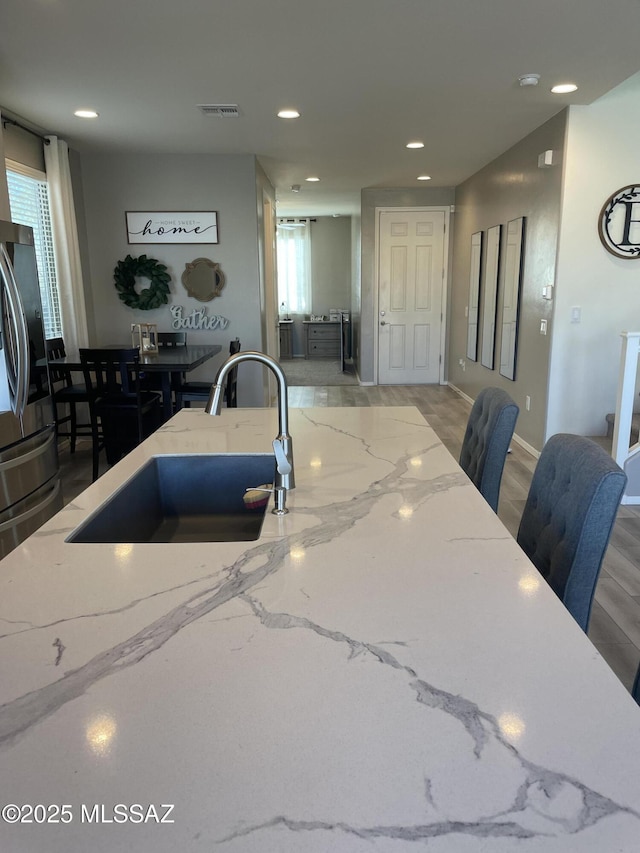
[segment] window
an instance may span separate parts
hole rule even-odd
[[[311,264],[310,241],[310,223],[288,220],[280,220],[277,229],[278,296],[278,300],[282,313],[307,314],[311,309]]]
[[[45,338],[62,337],[62,324],[51,227],[48,186],[44,174],[12,162],[7,167],[7,178],[12,222],[29,226],[33,229],[35,249],[42,303]]]

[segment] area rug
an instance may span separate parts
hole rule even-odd
[[[280,361],[289,385],[294,386],[323,386],[346,385],[359,385],[352,366],[348,364],[345,372],[341,372],[341,362],[337,360],[293,358]]]

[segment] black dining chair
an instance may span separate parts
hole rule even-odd
[[[460,453],[459,464],[492,508],[497,514],[501,481],[506,458],[513,435],[520,408],[505,391],[496,387],[488,387],[480,391],[471,409]]]
[[[159,349],[176,349],[180,347],[186,347],[187,343],[187,335],[186,331],[157,332],[157,341]],[[143,368],[140,373],[140,385],[143,390],[156,391],[162,390],[162,379],[160,375],[153,371],[145,371]],[[185,381],[185,375],[183,372],[180,376],[179,385]],[[174,403],[174,411],[178,406]]]
[[[57,437],[68,437],[70,442],[70,452],[75,454],[77,437],[92,437],[92,432],[90,421],[78,421],[78,406],[89,404],[84,381],[74,384],[72,373],[68,370],[59,366],[49,364],[49,374],[51,393],[53,403]],[[66,356],[66,352],[63,338],[59,337],[46,340],[45,345],[47,360],[62,358]],[[65,429],[64,424],[69,424]]]
[[[570,434],[556,434],[547,441],[536,465],[517,535],[517,542],[567,608],[581,628],[587,631],[597,580],[627,480],[626,474],[600,446],[590,439]]]
[[[207,402],[209,397],[212,383],[193,381],[195,382],[183,382],[176,391],[176,398],[177,408],[180,409],[184,406],[189,407],[191,402]],[[229,373],[227,377],[227,382],[225,390],[225,400],[227,408],[237,408],[237,365]],[[241,344],[238,338],[230,342],[229,352],[231,356],[241,350]]]
[[[160,395],[152,391],[143,390],[140,385],[139,349],[135,348],[82,348],[79,352],[83,370],[91,420],[93,449],[93,481],[98,477],[100,451],[104,448],[108,465],[114,464],[162,424],[162,400]]]
[[[169,332],[157,332],[157,339],[159,348],[171,348],[185,346],[187,345],[187,333],[184,331],[173,331]]]

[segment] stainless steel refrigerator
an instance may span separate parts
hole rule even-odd
[[[62,507],[62,499],[53,408],[50,393],[41,302],[32,228],[0,221],[0,559],[6,555]]]

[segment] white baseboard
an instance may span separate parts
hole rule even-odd
[[[516,433],[514,433],[513,440],[526,451],[531,454],[534,458],[538,459],[540,456],[540,451],[536,449],[522,438]],[[467,395],[451,382],[447,384],[461,397],[471,404],[475,401]]]
[[[451,382],[445,383],[460,396],[472,405],[474,400],[471,398],[460,389]]]

